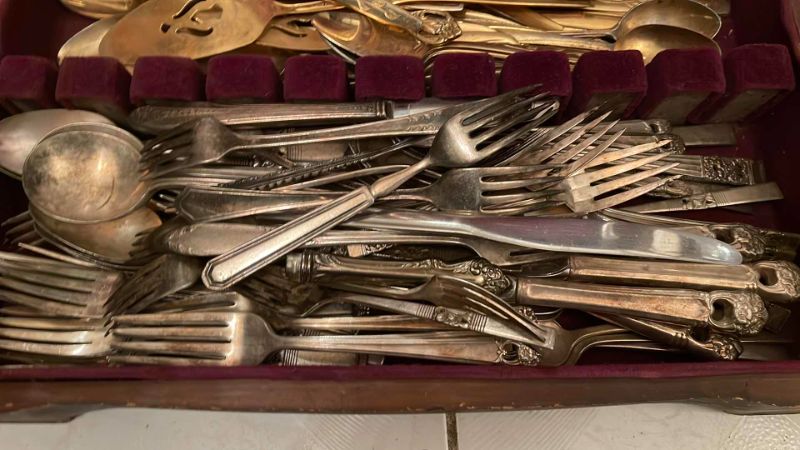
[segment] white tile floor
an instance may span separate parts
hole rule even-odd
[[[447,448],[444,416],[440,414],[414,415],[338,415],[274,414],[174,411],[147,409],[111,409],[89,413],[65,424],[0,424],[0,449],[27,450],[90,450],[215,449],[275,449],[298,450],[315,449],[380,450],[384,449],[443,450]],[[527,412],[473,413],[458,415],[459,448],[463,450],[514,449],[660,449],[689,448],[745,450],[800,449],[800,415],[776,416],[733,416],[700,406],[673,404],[642,405]]]

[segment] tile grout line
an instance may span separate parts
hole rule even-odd
[[[458,442],[458,437],[457,414],[454,412],[449,412],[445,414],[446,440],[447,450],[458,450],[459,447]]]

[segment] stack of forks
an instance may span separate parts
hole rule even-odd
[[[217,186],[156,193],[149,207],[160,215],[163,224],[134,236],[130,261],[111,264],[85,252],[67,249],[57,236],[37,232],[37,210],[8,220],[2,227],[10,252],[0,253],[0,297],[5,303],[0,320],[0,347],[10,360],[29,362],[107,362],[115,364],[247,365],[264,363],[361,364],[381,362],[355,354],[464,363],[556,366],[576,363],[587,350],[600,347],[679,353],[703,359],[772,358],[788,351],[788,309],[783,305],[800,298],[800,269],[791,264],[800,236],[738,225],[721,225],[666,219],[614,209],[646,195],[660,195],[687,172],[687,159],[676,158],[674,140],[632,133],[596,109],[552,127],[543,126],[559,109],[558,101],[529,88],[482,100],[366,124],[263,135],[240,132],[210,117],[193,120],[147,142],[141,153],[141,176],[150,180],[199,167],[221,169],[251,164],[271,170]],[[348,154],[338,155],[341,145],[332,145],[330,158],[318,160],[321,142],[347,142]],[[558,320],[573,317],[591,325],[565,330]],[[728,239],[746,232],[760,237],[760,249],[751,248],[752,239]],[[303,148],[315,153],[315,162],[303,162]]]

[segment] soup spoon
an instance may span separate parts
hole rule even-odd
[[[98,113],[80,110],[52,109],[44,109],[17,114],[0,121],[0,171],[19,180],[22,174],[24,161],[38,142],[52,131],[68,124],[80,122],[88,122],[112,124],[110,120]]]
[[[209,186],[231,181],[231,176],[216,176],[212,173],[143,180],[139,171],[140,150],[143,145],[136,137],[124,130],[113,125],[80,123],[63,127],[54,131],[39,142],[25,162],[22,180],[24,189],[30,202],[39,212],[63,222],[74,223],[95,223],[113,220],[125,216],[144,204],[154,192],[164,189],[178,189],[188,186]]]

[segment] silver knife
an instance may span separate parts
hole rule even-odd
[[[509,217],[474,215],[465,216],[419,211],[397,210],[358,217],[342,224],[349,227],[414,231],[468,235],[528,248],[561,252],[625,256],[685,261],[730,264],[741,264],[742,256],[731,246],[718,240],[678,230],[623,222],[609,222],[587,219],[563,219],[513,216]]]
[[[653,213],[698,210],[776,200],[780,200],[784,198],[780,189],[775,182],[765,183],[728,189],[680,198],[658,201],[622,208],[625,211],[644,213]]]

